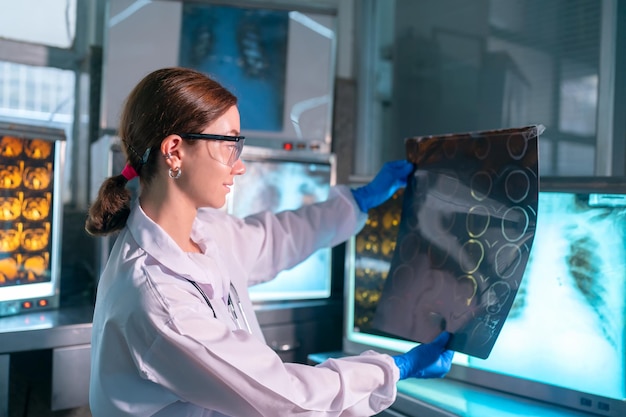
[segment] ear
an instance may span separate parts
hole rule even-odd
[[[178,162],[182,159],[183,151],[183,139],[178,135],[172,134],[163,139],[160,149],[163,156],[167,164],[171,167],[175,166],[179,166]]]

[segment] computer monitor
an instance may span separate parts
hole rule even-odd
[[[65,135],[64,130],[12,123],[0,123],[0,317],[25,312],[59,307],[60,292],[60,260],[61,248],[60,239],[62,216],[62,174],[64,163]]]
[[[337,38],[336,31],[337,18],[331,7],[298,5],[294,2],[268,5],[257,2],[212,2],[155,0],[138,2],[108,1],[102,76],[101,130],[115,135],[124,101],[135,85],[147,74],[159,68],[178,66],[193,68],[212,76],[239,98],[242,134],[247,137],[247,144],[280,149],[287,144],[314,152],[330,153]]]
[[[551,403],[608,416],[626,416],[626,366],[625,362],[626,334],[626,178],[541,178],[536,233],[526,270],[512,309],[487,360],[456,353],[450,378]],[[409,350],[415,343],[377,335],[370,325],[392,257],[402,208],[402,192],[371,213],[368,225],[348,244],[346,266],[346,324],[343,347],[347,353],[355,354],[370,348],[390,353]]]

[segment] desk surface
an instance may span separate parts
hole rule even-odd
[[[597,415],[571,409],[505,393],[447,378],[441,379],[410,379],[399,381],[397,385],[398,393],[396,400],[391,408],[408,416],[433,417],[525,417],[530,416],[553,417],[588,417]],[[346,355],[341,352],[329,352],[309,355],[309,362],[313,364],[320,363],[329,358],[339,358]]]
[[[416,409],[416,403],[430,409],[438,409],[444,411],[440,414],[432,413],[433,416],[488,417],[515,417],[530,416],[553,417],[589,417],[593,415],[579,411],[526,398],[504,393],[454,380],[448,378],[440,379],[419,380],[415,379],[400,381],[398,385],[398,398],[393,408],[406,413]],[[418,415],[426,417],[431,414],[421,413]]]
[[[38,311],[0,318],[0,354],[6,353],[63,347],[90,343],[93,314],[93,305],[82,305],[84,306],[62,307],[55,309]]]
[[[10,316],[0,317],[0,354],[7,353],[71,346],[90,343],[94,307],[91,303],[84,305],[37,311]],[[312,302],[270,303],[255,305],[255,311],[261,325],[300,321],[318,316],[320,307],[326,309],[334,306],[336,310],[340,311],[336,303],[325,300]]]

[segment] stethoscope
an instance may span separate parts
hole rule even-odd
[[[240,298],[236,289],[232,283],[230,283],[230,289],[227,301],[227,307],[231,315],[231,317],[239,330],[246,330],[250,333],[252,333],[251,328],[245,314]],[[207,296],[200,286],[194,281],[187,279],[201,294],[207,304],[211,309],[215,318],[217,318],[216,312]],[[231,296],[231,292],[234,296],[239,313],[237,315],[237,310]]]

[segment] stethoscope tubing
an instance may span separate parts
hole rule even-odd
[[[248,321],[246,316],[238,293],[236,289],[232,283],[230,283],[230,290],[228,296],[227,307],[231,313],[231,317],[237,326],[239,328],[243,329],[239,322],[239,316],[242,319],[246,330],[250,333],[252,333],[251,328]],[[205,292],[202,289],[196,282],[189,279],[187,279],[199,292],[207,304],[211,309],[213,313],[214,318],[217,318],[216,312]],[[231,293],[234,294],[235,301],[240,313],[238,316],[235,308],[235,302],[234,304],[231,297]]]

